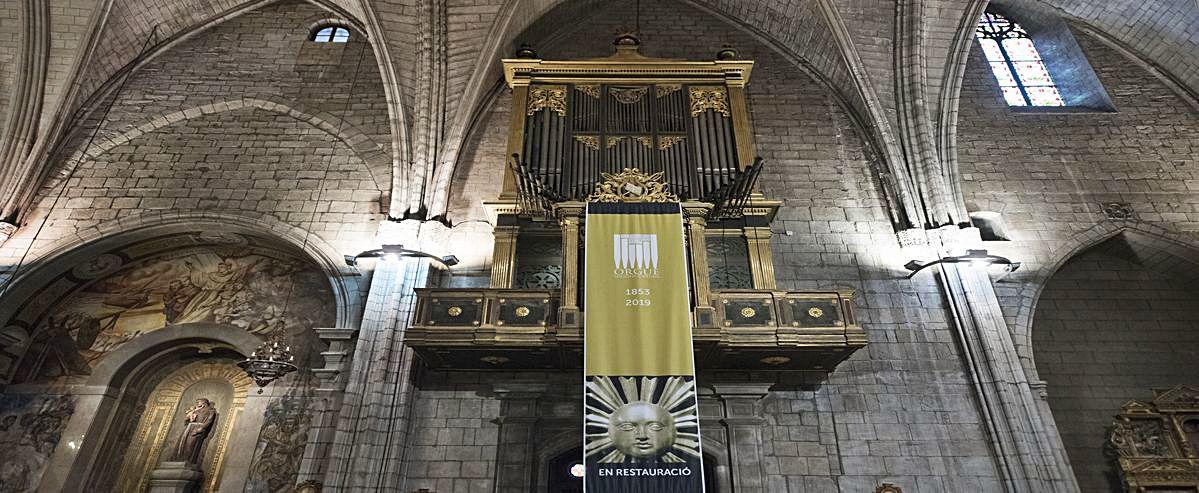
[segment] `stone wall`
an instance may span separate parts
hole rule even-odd
[[[1154,396],[1150,389],[1199,384],[1199,306],[1195,302],[1199,295],[1186,281],[1141,264],[1135,256],[1118,254],[1100,247],[1073,257],[1049,280],[1037,304],[1033,336],[1034,349],[1040,376],[1048,382],[1049,401],[1082,491],[1119,491],[1113,459],[1103,453],[1107,430],[1122,405],[1133,399],[1149,400]]]
[[[497,453],[516,454],[520,451],[507,450],[499,451],[498,440],[500,401],[494,395],[491,382],[501,382],[506,379],[501,375],[493,379],[482,373],[443,373],[433,372],[422,377],[419,396],[412,414],[412,432],[407,445],[410,459],[406,461],[406,481],[401,491],[413,491],[424,488],[434,491],[459,492],[492,491],[496,474]]]

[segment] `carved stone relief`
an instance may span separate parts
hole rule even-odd
[[[248,493],[253,492],[290,493],[294,490],[299,469],[312,419],[311,398],[311,389],[306,385],[292,388],[287,395],[273,401],[265,411],[263,424],[244,491]]]
[[[0,493],[35,491],[47,463],[61,440],[61,435],[74,411],[75,401],[72,396],[49,397],[26,395],[6,395],[0,401]]]

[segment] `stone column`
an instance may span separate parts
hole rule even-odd
[[[762,466],[762,428],[765,422],[758,411],[759,407],[758,402],[769,393],[770,384],[714,384],[715,396],[722,404],[724,417],[721,421],[727,434],[732,481],[738,493],[765,492],[766,485],[765,476]]]
[[[404,332],[410,321],[415,303],[415,288],[424,286],[428,277],[429,260],[422,258],[402,258],[395,260],[378,260],[372,279],[354,357],[329,454],[329,465],[324,477],[324,491],[330,492],[363,490],[398,491],[402,483],[401,468],[407,435],[413,389],[411,379],[413,351],[403,344]]]
[[[538,399],[546,389],[544,384],[531,383],[525,384],[511,383],[496,387],[494,391],[501,401],[500,417],[495,421],[499,426],[496,466],[495,493],[524,493],[530,491],[535,483],[533,475],[536,468],[536,456],[535,435],[538,422]]]
[[[755,289],[765,289],[772,290],[777,288],[770,242],[772,233],[769,227],[747,227],[743,229],[747,242],[750,265],[753,278],[753,285]]]
[[[695,320],[696,328],[715,328],[715,310],[712,306],[706,243],[706,222],[707,216],[711,211],[711,206],[707,204],[693,203],[684,203],[684,207],[687,238],[691,256],[691,277],[692,287],[696,301],[695,314]]]
[[[504,289],[512,287],[515,266],[516,244],[519,226],[495,226],[494,231],[494,245],[490,287]]]
[[[560,221],[562,240],[563,255],[561,297],[558,320],[558,327],[572,329],[581,327],[582,323],[579,312],[578,301],[578,284],[580,228],[584,208],[584,204],[580,202],[570,202],[557,205],[555,209]]]
[[[938,277],[945,291],[967,370],[974,384],[983,418],[1007,490],[1013,492],[1075,492],[1079,490],[1055,427],[1048,415],[1042,413],[1042,406],[1033,390],[1037,383],[1030,381],[1020,361],[986,267],[967,264],[941,264]],[[937,250],[940,255],[947,256],[959,253],[953,248],[954,238],[962,233],[947,232],[949,246]]]

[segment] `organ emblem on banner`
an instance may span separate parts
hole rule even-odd
[[[615,266],[614,275],[618,277],[657,277],[658,267],[658,246],[657,235],[651,234],[614,234],[613,239],[613,257]]]

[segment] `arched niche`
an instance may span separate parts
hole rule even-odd
[[[160,371],[152,375],[146,375],[151,383],[158,381],[146,398],[137,408],[143,410],[136,420],[136,427],[123,454],[105,458],[113,466],[120,462],[120,467],[109,486],[118,491],[144,491],[148,485],[151,471],[164,460],[174,460],[173,454],[183,432],[182,422],[190,406],[196,399],[205,398],[212,402],[217,412],[217,419],[209,433],[201,461],[201,468],[205,474],[201,491],[208,492],[217,491],[226,459],[231,436],[244,408],[247,395],[253,382],[235,363],[232,358],[213,356],[178,368],[165,375]]]
[[[1199,384],[1199,274],[1194,250],[1182,244],[1126,229],[1075,253],[1046,281],[1038,299],[1032,323],[1031,340],[1038,376],[1047,382],[1047,401],[1079,485],[1085,491],[1115,491],[1120,488],[1114,459],[1104,445],[1112,418],[1127,401],[1152,399],[1154,389]]]
[[[89,491],[124,491],[126,485],[134,489],[149,471],[172,456],[178,430],[172,429],[181,401],[195,383],[203,381],[223,381],[228,385],[223,417],[209,438],[204,466],[210,480],[205,482],[205,491],[215,491],[235,485],[239,489],[263,422],[262,412],[272,396],[252,393],[250,381],[234,364],[252,351],[259,339],[237,327],[200,323],[168,327],[136,339],[108,356],[86,383],[68,387],[75,403],[74,411],[61,437],[70,447],[57,447],[41,480],[40,490],[57,491],[72,485],[82,485]],[[6,393],[43,393],[47,385],[24,384],[6,388]]]

